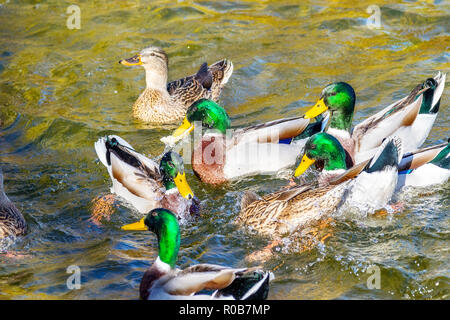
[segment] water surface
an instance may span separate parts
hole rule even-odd
[[[0,160],[5,176],[6,191],[24,214],[30,228],[29,234],[11,247],[21,258],[0,257],[0,299],[137,299],[141,275],[157,255],[155,237],[149,233],[128,233],[120,230],[120,226],[137,218],[138,214],[121,205],[109,220],[98,226],[89,221],[92,198],[109,192],[110,180],[105,167],[96,160],[93,144],[101,135],[118,134],[143,153],[157,156],[165,149],[159,139],[172,131],[173,126],[153,127],[131,119],[131,105],[145,85],[143,70],[136,68],[127,68],[117,63],[119,59],[130,57],[146,46],[159,45],[167,51],[170,61],[169,79],[173,79],[194,73],[204,60],[210,63],[226,57],[234,62],[235,70],[221,97],[221,103],[231,116],[233,126],[238,127],[301,114],[315,102],[325,84],[339,80],[350,82],[357,92],[357,111],[355,123],[406,94],[416,85],[440,70],[449,72],[450,6],[446,1],[302,1],[172,1],[81,1],[81,30],[69,30],[66,26],[68,1],[10,1],[0,0]],[[356,298],[409,299],[449,299],[449,188],[448,184],[431,188],[408,190],[395,196],[406,205],[400,214],[362,218],[345,215],[330,226],[332,236],[323,244],[303,253],[279,252],[263,265],[277,276],[271,287],[269,299],[352,299]],[[182,228],[182,241],[178,264],[182,268],[195,263],[213,263],[244,267],[246,256],[265,245],[264,240],[238,231],[232,223],[239,210],[239,200],[246,189],[263,194],[277,190],[287,182],[281,177],[257,177],[215,189],[198,182],[187,165],[191,187],[204,204],[202,218]],[[425,145],[444,142],[448,137],[449,112],[447,107],[449,91],[448,85],[443,94],[440,113]],[[81,268],[82,286],[80,290],[68,290],[66,267],[76,265]],[[381,29],[367,28],[367,6],[377,4],[381,10]],[[367,289],[368,268],[375,265],[381,269],[381,289]]]

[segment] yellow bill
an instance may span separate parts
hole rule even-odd
[[[307,111],[304,116],[305,119],[309,119],[314,118],[328,110],[328,108],[325,104],[323,98],[319,100],[318,101],[315,106],[314,106]]]
[[[306,154],[302,157],[302,159],[300,164],[295,171],[294,176],[297,177],[304,173],[315,161],[315,160],[308,158]]]
[[[186,132],[189,133],[194,129],[194,125],[189,122],[187,118],[188,117],[185,117],[182,123],[174,132],[172,136],[174,137],[178,137],[184,135]]]
[[[187,199],[191,199],[195,196],[194,195],[190,187],[187,182],[185,172],[182,174],[179,173],[179,171],[177,175],[174,179],[175,184],[178,189],[178,190],[183,197]]]
[[[127,59],[123,59],[118,62],[126,66],[137,66],[142,65],[141,57],[139,54]]]
[[[122,226],[121,228],[122,230],[133,231],[144,231],[148,230],[148,229],[144,222],[145,218],[142,218],[140,221],[130,224]]]

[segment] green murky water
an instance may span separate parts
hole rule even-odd
[[[225,57],[233,60],[235,71],[221,97],[221,104],[226,107],[236,127],[302,113],[315,101],[323,86],[335,80],[348,81],[356,89],[358,110],[355,122],[408,93],[415,85],[440,70],[449,71],[450,7],[447,1],[326,1],[199,1],[76,1],[81,9],[81,30],[68,30],[66,8],[73,3],[64,1],[0,1],[0,164],[3,168],[7,193],[23,212],[30,227],[30,233],[11,247],[21,258],[0,257],[0,299],[137,299],[140,276],[156,256],[155,237],[149,233],[125,233],[119,227],[138,216],[124,206],[119,207],[110,220],[97,227],[89,221],[92,197],[109,192],[110,180],[105,168],[97,162],[93,144],[99,136],[113,133],[122,136],[140,151],[156,156],[164,150],[159,138],[170,133],[172,127],[150,127],[131,118],[131,105],[145,85],[142,69],[123,67],[116,62],[150,45],[164,46],[170,57],[170,80],[195,72],[203,61],[213,62]],[[402,213],[391,216],[337,220],[332,227],[333,235],[324,244],[304,253],[278,253],[263,266],[275,272],[269,299],[389,298],[402,299],[449,299],[450,257],[449,184],[432,188],[411,190],[396,195],[406,205]],[[276,190],[286,182],[276,177],[256,177],[222,188],[212,188],[198,183],[188,165],[190,185],[205,207],[201,219],[183,228],[179,267],[205,262],[238,266],[245,265],[244,258],[266,242],[238,232],[231,222],[239,210],[239,198],[246,189],[264,193]],[[447,107],[450,90],[447,84],[437,120],[426,145],[447,140],[450,114]],[[81,269],[81,290],[68,290],[66,267],[77,264]],[[371,3],[381,7],[381,30],[366,27],[367,8]],[[381,269],[381,290],[367,289],[368,268],[374,265]]]

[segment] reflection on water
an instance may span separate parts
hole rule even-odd
[[[58,298],[71,299],[96,298],[132,299],[138,298],[138,285],[144,271],[156,255],[156,238],[149,233],[124,233],[119,227],[136,219],[138,214],[121,205],[109,220],[98,226],[89,221],[91,198],[109,192],[110,180],[105,168],[96,160],[93,144],[101,135],[117,133],[145,154],[158,155],[165,149],[158,139],[169,134],[173,126],[153,127],[131,119],[131,105],[145,85],[143,70],[136,68],[126,68],[116,62],[150,45],[162,46],[169,54],[170,80],[194,73],[204,61],[213,62],[226,57],[234,62],[235,70],[221,97],[221,103],[229,113],[234,127],[301,114],[313,103],[324,86],[335,80],[348,81],[356,89],[358,110],[354,120],[359,121],[388,103],[405,95],[418,83],[440,70],[449,71],[449,8],[445,1],[407,2],[376,1],[381,10],[381,29],[371,29],[366,26],[370,1],[313,1],[300,4],[296,1],[99,1],[81,3],[81,30],[68,30],[66,25],[68,1],[28,1],[3,2],[0,8],[0,163],[5,174],[6,191],[25,215],[32,232],[12,246],[17,258],[0,257],[0,299]],[[358,219],[346,214],[331,225],[333,236],[310,251],[301,253],[278,253],[264,265],[275,272],[270,299],[386,298],[449,298],[449,260],[448,243],[450,228],[448,216],[449,194],[447,185],[425,190],[407,190],[396,197],[406,205],[401,214]],[[246,256],[267,244],[264,240],[240,231],[231,223],[239,210],[239,200],[244,190],[253,190],[262,194],[276,190],[286,182],[278,177],[256,177],[215,189],[199,183],[188,166],[191,187],[202,201],[204,210],[200,219],[183,228],[179,267],[205,262],[242,267]],[[448,137],[447,125],[450,115],[446,107],[449,91],[447,84],[437,120],[426,144],[442,143]],[[77,264],[81,269],[81,290],[68,290],[66,268]],[[381,290],[367,289],[368,268],[375,264],[381,268]]]

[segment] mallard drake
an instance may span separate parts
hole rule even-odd
[[[450,178],[450,139],[448,142],[425,148],[405,154],[399,165],[399,175],[396,190],[398,190],[405,186],[422,187],[444,183]]]
[[[445,84],[446,75],[439,72],[434,78],[430,78],[412,90],[408,96],[399,100],[357,125],[351,130],[356,98],[354,90],[350,85],[344,82],[333,83],[325,87],[318,102],[309,110],[305,114],[305,118],[312,118],[326,111],[332,112],[327,131],[338,139],[351,157],[355,164],[372,157],[385,138],[391,135],[395,135],[401,138],[405,152],[412,152],[421,146],[429,134],[437,115],[439,108],[440,100]]]
[[[147,213],[152,209],[156,207],[163,207],[174,211],[182,222],[199,208],[197,208],[198,201],[195,197],[187,182],[182,159],[177,153],[170,151],[164,154],[160,161],[159,167],[154,161],[135,151],[132,146],[119,136],[113,135],[100,138],[95,144],[95,149],[99,159],[107,168],[113,184],[111,192],[123,198],[132,205],[141,213]]]
[[[194,171],[201,180],[206,183],[217,184],[245,176],[259,174],[271,174],[293,165],[303,146],[300,141],[294,141],[288,144],[279,142],[287,140],[291,141],[293,137],[299,136],[310,125],[310,120],[299,117],[278,120],[236,130],[230,135],[231,131],[227,132],[231,124],[229,117],[225,110],[215,102],[205,99],[201,99],[192,104],[188,109],[182,124],[171,136],[160,139],[165,143],[171,145],[193,131],[196,125],[201,132],[201,127],[209,129],[204,134],[200,142],[196,143],[192,157],[192,166]]]
[[[233,71],[233,65],[231,61],[225,59],[217,62],[208,67],[207,63],[202,64],[199,70],[196,74],[168,83],[168,58],[163,49],[156,47],[150,47],[143,50],[138,54],[128,59],[123,59],[118,62],[126,66],[143,66],[146,73],[146,88],[139,97],[133,106],[133,113],[134,117],[146,122],[159,124],[170,123],[180,120],[184,117],[187,108],[195,101],[201,98],[208,98],[214,100],[218,100],[221,91],[223,87],[227,82]]]
[[[443,143],[404,154],[398,166],[398,178],[396,188],[398,190],[405,186],[410,186],[417,187],[443,183],[447,181],[450,176],[450,162],[449,158],[450,148],[449,143]],[[337,139],[326,133],[319,133],[311,137],[305,145],[304,154],[301,161],[294,174],[297,177],[304,173],[308,167],[314,164],[321,171],[318,180],[319,184],[325,185],[329,180],[334,178],[350,167],[348,156]]]
[[[371,160],[367,160],[345,171],[345,154],[337,139],[326,133],[319,133],[310,138],[307,143],[323,143],[323,147],[328,150],[337,148],[336,156],[330,161],[324,163],[326,170],[336,171],[337,175],[318,186],[314,183],[299,185],[267,195],[261,198],[254,193],[248,191],[244,196],[241,206],[241,211],[235,222],[247,226],[263,234],[277,238],[295,231],[327,218],[335,211],[345,203],[359,207],[363,206],[365,210],[375,210],[385,205],[390,199],[394,191],[397,178],[397,170],[402,151],[400,138],[392,137],[388,138],[380,147],[377,153]],[[300,174],[304,168],[309,166],[303,160],[295,173]]]
[[[325,185],[342,174],[346,170],[351,170],[357,177],[350,193],[347,198],[346,202],[353,206],[356,206],[370,212],[385,206],[390,199],[395,189],[398,177],[398,167],[403,155],[402,146],[402,142],[399,137],[393,136],[387,138],[379,148],[373,158],[356,165],[349,168],[348,163],[347,156],[344,149],[338,140],[328,133],[322,132],[314,135],[305,143],[304,154],[294,174],[297,177],[302,174],[314,163],[320,170],[321,172],[318,178],[319,185]]]
[[[152,210],[146,217],[135,223],[123,226],[122,230],[150,230],[156,234],[159,248],[159,254],[156,260],[149,269],[145,272],[140,284],[140,298],[145,300],[200,299],[266,299],[268,294],[269,282],[273,277],[272,273],[256,269],[240,268],[232,268],[209,264],[198,264],[182,270],[175,268],[180,245],[180,233],[178,221],[173,213],[166,209],[158,208]],[[210,295],[199,292],[204,290],[216,290]]]
[[[2,170],[0,167],[0,240],[9,237],[14,237],[24,235],[27,231],[27,225],[25,219],[21,213],[14,204],[14,203],[10,201],[4,191],[3,178]]]

